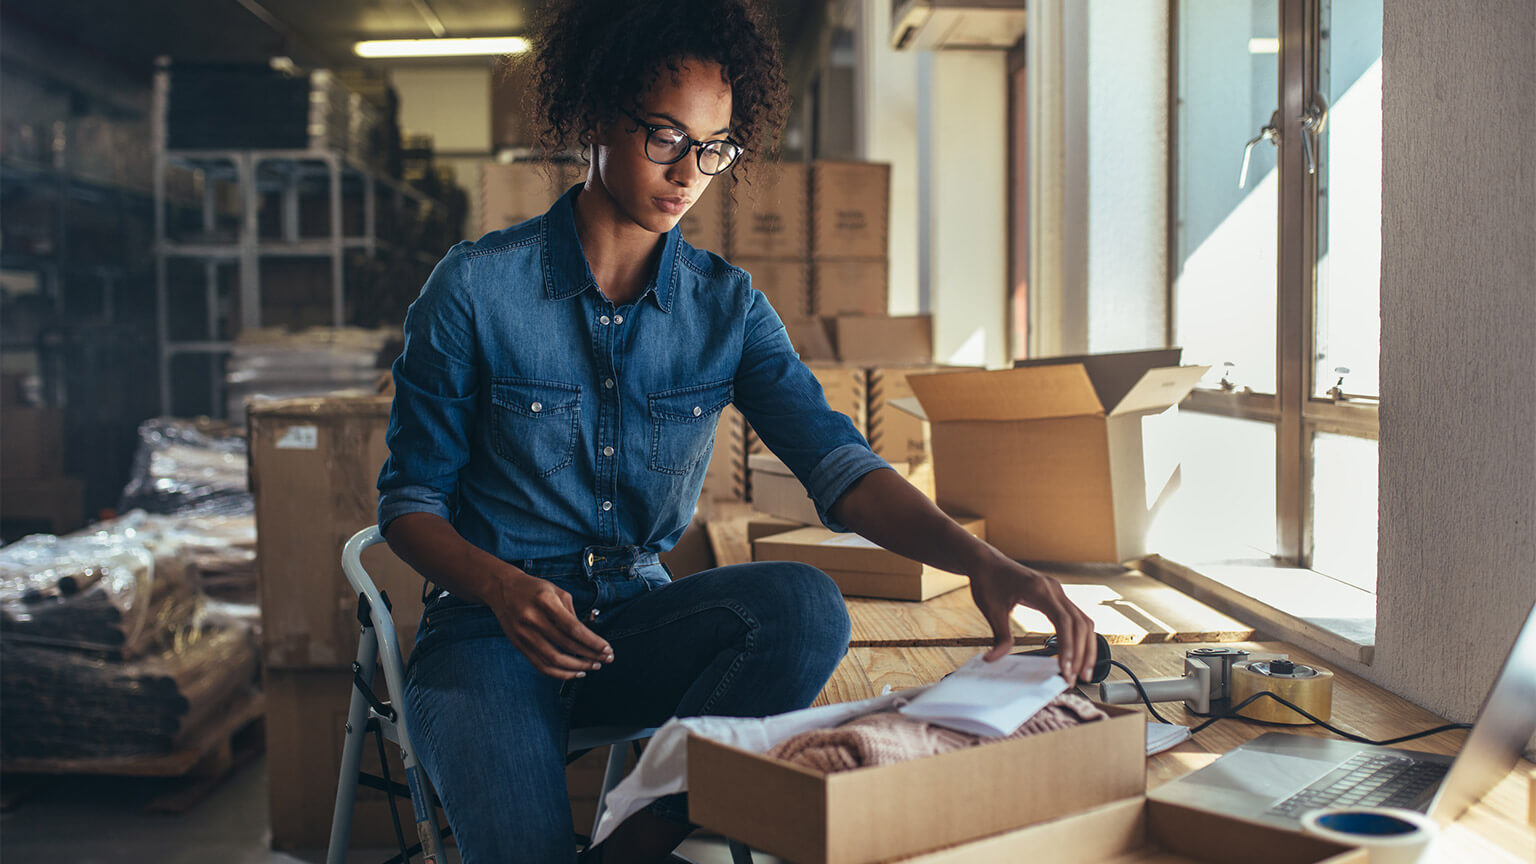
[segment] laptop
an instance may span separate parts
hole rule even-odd
[[[1298,829],[1301,816],[1309,810],[1332,806],[1394,806],[1425,812],[1443,825],[1455,820],[1509,773],[1536,731],[1536,608],[1533,604],[1461,750],[1457,757],[1285,733],[1265,733],[1222,756],[1209,766],[1149,791],[1147,797],[1286,829]]]

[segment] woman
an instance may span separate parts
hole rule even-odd
[[[1062,673],[1083,676],[1093,659],[1091,625],[1055,581],[1014,563],[954,524],[873,452],[848,419],[830,410],[819,386],[795,355],[780,320],[745,272],[684,242],[676,223],[714,178],[742,169],[742,156],[766,148],[785,115],[785,87],[776,48],[751,0],[572,0],[547,9],[536,43],[537,85],[545,145],[579,142],[591,164],[585,183],[566,192],[544,216],[454,247],[439,264],[407,316],[388,438],[391,454],[380,476],[379,522],[392,549],[434,584],[407,673],[419,755],[443,802],[464,862],[569,862],[574,854],[563,766],[565,731],[572,726],[656,725],[675,715],[763,716],[808,706],[845,653],[850,628],[840,594],[824,573],[797,563],[769,562],[719,568],[673,582],[656,556],[678,541],[697,502],[719,411],[732,402],[806,486],[827,526],[857,532],[899,553],[971,576],[972,594],[996,633],[993,660],[1011,646],[1007,614],[1018,601],[1043,611],[1063,638]],[[662,861],[689,830],[684,796],[674,796],[629,819],[583,861]]]

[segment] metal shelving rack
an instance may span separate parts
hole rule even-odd
[[[443,205],[337,149],[169,149],[168,144],[169,68],[157,68],[152,95],[155,199],[154,254],[161,404],[163,414],[172,413],[172,358],[184,354],[207,354],[210,365],[210,403],[219,411],[223,384],[218,365],[232,349],[237,330],[262,326],[261,262],[265,259],[286,257],[329,258],[331,326],[346,324],[346,255],[355,250],[373,256],[387,245],[377,234],[380,198],[400,212],[412,206],[432,209]],[[172,164],[203,173],[202,236],[218,237],[220,183],[235,185],[239,225],[232,240],[186,241],[171,238],[167,221],[166,172]],[[169,330],[169,262],[173,259],[201,260],[207,315],[205,339],[172,340]],[[322,237],[300,237],[300,188],[318,181],[324,185],[329,209],[329,231]],[[238,323],[220,339],[219,265],[232,262],[237,266]],[[280,235],[278,239],[262,239],[260,217],[263,195],[275,191],[281,194]],[[362,233],[344,234],[343,191],[349,186],[362,189]]]

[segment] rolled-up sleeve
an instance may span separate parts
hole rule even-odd
[[[873,470],[891,467],[875,453],[848,417],[831,409],[819,382],[799,358],[780,319],[762,293],[754,289],[750,293],[741,360],[735,382],[735,403],[765,444],[804,485],[824,526],[839,533],[848,529],[831,518],[830,509],[856,480]]]
[[[379,499],[377,518],[382,532],[397,517],[412,512],[434,513],[452,521],[460,471],[469,460],[469,440],[474,425],[479,386],[474,314],[467,273],[466,243],[451,249],[434,269],[417,300],[409,307],[404,328],[404,350],[392,367],[395,391],[386,438],[389,454],[378,479]]]

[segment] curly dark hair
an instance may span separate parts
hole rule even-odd
[[[676,71],[687,58],[719,62],[732,89],[732,139],[745,147],[748,154],[774,154],[787,116],[789,98],[775,32],[754,0],[551,0],[535,19],[532,40],[532,116],[538,117],[537,149],[550,156],[579,141],[593,122],[639,111],[641,99],[664,69]],[[732,180],[742,161],[731,167]]]

